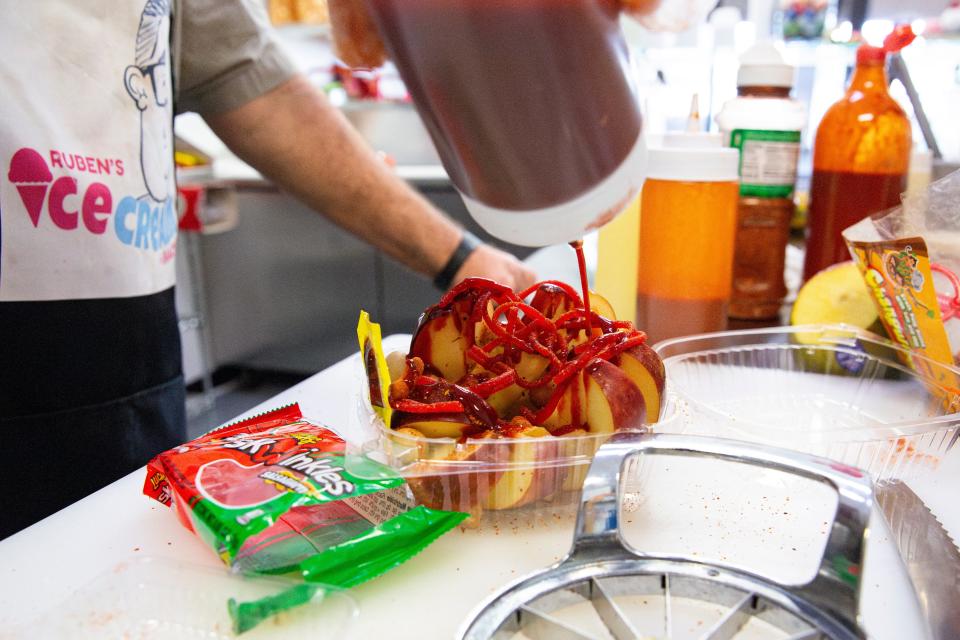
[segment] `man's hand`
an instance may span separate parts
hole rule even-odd
[[[489,245],[483,244],[473,251],[455,275],[453,285],[469,277],[480,277],[487,278],[508,286],[517,291],[524,290],[536,281],[535,273],[528,267],[512,255]]]

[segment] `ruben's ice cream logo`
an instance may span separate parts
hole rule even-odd
[[[146,0],[136,34],[134,63],[124,70],[122,84],[139,114],[140,165],[142,184],[131,174],[124,180],[127,168],[122,158],[92,156],[49,149],[45,154],[28,146],[17,150],[9,160],[8,180],[15,186],[31,224],[39,231],[53,230],[51,226],[63,231],[110,236],[133,250],[162,252],[161,262],[173,259],[177,227],[173,165],[172,101],[169,66],[170,0]],[[143,195],[116,194],[101,179],[113,185],[123,184]]]
[[[65,154],[54,150],[49,152],[50,163],[34,148],[21,148],[11,157],[7,178],[19,194],[25,213],[35,229],[47,228],[50,223],[62,231],[83,232],[99,235],[111,235],[123,244],[135,249],[150,251],[165,251],[165,257],[172,257],[171,244],[176,234],[177,222],[171,197],[159,202],[147,197],[137,198],[128,194],[117,199],[106,184],[96,181],[81,181],[70,173],[56,177],[51,170],[51,165],[61,173],[65,173],[69,164],[76,170],[98,173],[106,172],[121,176],[124,170],[122,160]]]

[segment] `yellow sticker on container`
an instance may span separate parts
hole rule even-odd
[[[389,428],[392,411],[389,401],[389,389],[391,382],[390,375],[382,345],[382,338],[380,325],[371,321],[369,313],[362,310],[358,321],[357,332],[360,349],[368,382],[368,399],[373,410]]]

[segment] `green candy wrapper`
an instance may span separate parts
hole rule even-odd
[[[457,526],[468,514],[432,510],[417,505],[403,479],[387,467],[368,459],[344,455],[344,441],[331,431],[304,419],[295,404],[217,430],[158,456],[148,465],[144,493],[173,508],[182,524],[209,544],[234,571],[246,574],[292,575],[304,579],[304,583],[254,602],[242,603],[231,600],[228,605],[236,634],[245,632],[273,615],[318,599],[329,589],[345,589],[375,577],[413,557],[442,534]]]

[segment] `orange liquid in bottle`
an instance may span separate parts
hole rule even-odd
[[[804,276],[806,280],[822,269],[839,262],[850,260],[850,255],[842,236],[843,230],[872,214],[896,206],[900,203],[900,195],[906,188],[906,175],[891,173],[860,173],[848,171],[815,170],[812,180],[809,231]]]
[[[857,66],[845,96],[827,110],[818,128],[815,142],[804,280],[808,279],[824,268],[841,261],[849,260],[850,256],[842,237],[843,230],[870,215],[899,204],[900,193],[905,190],[911,146],[911,125],[902,108],[888,93],[884,53],[876,48],[862,47],[858,52]]]
[[[727,326],[727,309],[730,298],[739,188],[738,182],[687,182],[647,179],[642,192],[637,311],[637,326],[648,334],[653,341],[697,333],[722,330]]]

